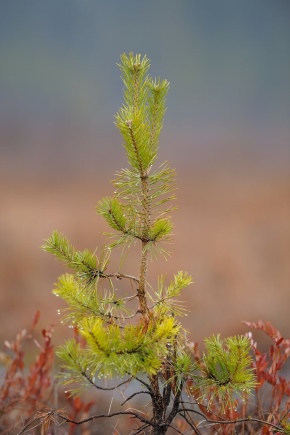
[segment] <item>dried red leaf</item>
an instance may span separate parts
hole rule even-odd
[[[33,322],[32,325],[33,328],[38,324],[40,316],[40,312],[41,311],[37,310],[34,316]]]
[[[282,336],[276,343],[277,347],[278,346],[283,342],[284,338]]]

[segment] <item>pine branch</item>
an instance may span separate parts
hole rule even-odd
[[[76,425],[81,425],[88,422],[98,419],[103,418],[111,418],[117,416],[124,415],[131,416],[146,424],[150,427],[157,427],[158,429],[158,425],[153,421],[146,418],[142,416],[142,414],[133,411],[127,410],[129,411],[120,411],[109,414],[103,414],[95,415],[79,421],[68,418],[68,417],[61,413],[57,413],[57,414],[60,418],[68,423],[72,423]]]
[[[192,391],[198,391],[200,395],[198,400],[202,401],[209,398],[208,408],[216,399],[221,405],[223,410],[230,408],[235,408],[235,401],[234,394],[242,396],[249,393],[257,384],[253,369],[250,368],[250,342],[248,338],[243,336],[230,337],[226,339],[224,345],[218,335],[205,339],[206,352],[203,357],[203,361],[200,366],[201,372],[201,377],[195,379],[195,386]]]
[[[108,257],[109,252],[103,254],[100,261],[97,258],[93,253],[86,249],[83,251],[76,251],[65,236],[57,231],[54,231],[50,237],[46,239],[44,244],[42,247],[45,251],[53,254],[58,259],[65,262],[69,268],[73,269],[77,272],[79,277],[84,280],[89,284],[100,277],[106,277],[104,272],[110,257]]]

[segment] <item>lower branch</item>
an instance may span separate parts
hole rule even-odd
[[[199,415],[203,417],[206,422],[210,424],[221,424],[219,425],[236,424],[246,422],[254,422],[262,424],[260,425],[265,425],[270,427],[274,429],[280,433],[285,433],[285,430],[281,427],[274,424],[251,416],[232,420],[213,420],[209,419],[202,413],[193,409],[188,408],[184,408],[183,407],[182,412],[191,412]]]
[[[81,373],[84,378],[88,381],[90,385],[99,390],[110,391],[114,391],[124,385],[129,383],[132,379],[132,377],[112,387],[103,387],[96,384],[93,381],[87,374],[86,372],[82,371]]]
[[[139,279],[137,277],[130,275],[119,273],[111,273],[106,275],[106,278],[115,278],[119,280],[126,279],[128,279],[134,282],[138,285],[139,283]]]
[[[63,420],[68,423],[71,423],[77,425],[81,425],[88,422],[101,418],[109,418],[122,415],[132,416],[132,417],[137,419],[149,426],[155,427],[159,426],[157,424],[152,421],[151,421],[139,414],[135,412],[131,411],[119,411],[121,412],[117,412],[109,414],[101,414],[89,417],[83,420],[78,421],[71,419],[60,413],[55,414]]]
[[[151,393],[148,391],[138,391],[140,392],[136,392],[134,393],[123,401],[121,404],[121,406],[122,406],[129,401],[134,397],[141,394],[149,394],[151,397]]]

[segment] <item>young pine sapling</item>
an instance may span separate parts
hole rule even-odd
[[[195,403],[206,401],[208,395],[222,400],[226,409],[236,406],[236,393],[244,396],[255,384],[255,378],[250,367],[250,341],[244,337],[231,337],[224,347],[218,336],[207,340],[207,352],[202,361],[197,361],[186,343],[186,332],[177,319],[184,311],[176,299],[182,290],[191,284],[192,278],[187,272],[179,271],[166,286],[164,276],[159,276],[157,288],[147,284],[148,257],[167,252],[160,244],[170,238],[172,230],[171,214],[173,207],[169,204],[174,197],[173,186],[175,174],[167,162],[155,167],[158,154],[158,143],[165,112],[165,101],[169,86],[168,80],[154,79],[148,76],[150,63],[147,57],[130,53],[121,55],[120,68],[124,85],[124,103],[116,115],[116,125],[122,136],[129,167],[120,171],[114,181],[115,191],[113,196],[104,198],[98,204],[97,211],[114,231],[110,236],[110,243],[104,248],[99,258],[89,250],[77,251],[63,235],[56,231],[45,241],[44,249],[66,263],[73,273],[60,276],[52,292],[66,301],[68,307],[64,312],[64,320],[77,329],[85,344],[81,344],[74,339],[67,341],[57,352],[63,363],[65,384],[72,384],[70,390],[72,394],[79,392],[79,386],[91,386],[101,390],[120,389],[133,382],[141,385],[126,399],[120,412],[93,416],[92,419],[126,414],[137,422],[134,433],[145,433],[164,434],[174,426],[176,417],[181,416],[191,427],[195,433],[200,433],[190,414],[196,412]],[[120,246],[129,248],[136,244],[140,247],[140,265],[138,273],[128,274],[109,270],[109,261],[112,250]],[[123,409],[128,400],[143,394],[151,397],[152,415],[146,410],[138,411],[132,408]],[[123,297],[119,295],[115,284],[117,280],[125,280],[130,295]],[[101,381],[108,378],[121,379],[118,385],[111,387]],[[59,415],[62,419],[73,422],[64,415]],[[135,300],[138,306],[133,310]]]

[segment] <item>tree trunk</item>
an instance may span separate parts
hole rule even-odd
[[[167,430],[168,429],[166,425],[160,425],[160,427],[155,427],[153,433],[155,435],[162,435],[166,434]]]

